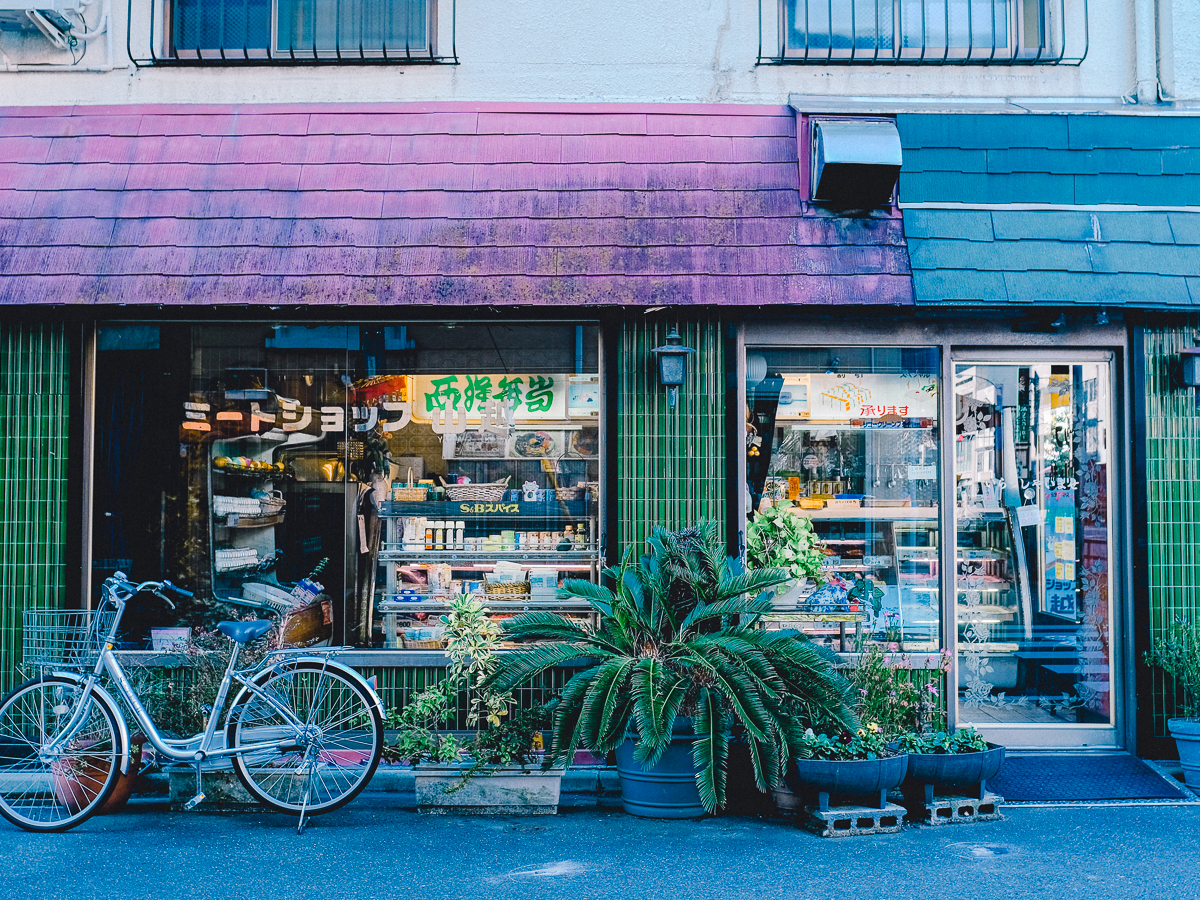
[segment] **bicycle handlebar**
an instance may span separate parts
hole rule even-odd
[[[137,584],[130,581],[125,573],[118,571],[104,581],[104,586],[115,604],[122,605],[131,597],[143,591],[149,592],[163,600],[174,610],[175,604],[162,592],[167,591],[175,594],[179,597],[194,597],[193,593],[177,586],[166,580],[160,582],[148,581]]]

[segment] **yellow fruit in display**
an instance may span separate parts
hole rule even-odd
[[[230,464],[230,460],[226,457],[216,457],[213,461],[213,466],[220,468],[224,468]]]

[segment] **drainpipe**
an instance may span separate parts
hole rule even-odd
[[[1158,66],[1159,98],[1164,101],[1174,100],[1175,86],[1173,29],[1173,0],[1159,0],[1157,25],[1158,33]]]
[[[1154,104],[1158,102],[1159,92],[1157,65],[1157,50],[1156,5],[1155,0],[1135,0],[1136,79],[1135,96],[1139,104]]]

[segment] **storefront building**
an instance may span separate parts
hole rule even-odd
[[[0,625],[6,658],[16,658],[20,610],[50,601],[85,605],[112,570],[172,578],[198,591],[179,621],[200,627],[218,612],[288,611],[293,638],[354,645],[350,661],[377,674],[389,706],[440,666],[434,593],[452,583],[484,589],[498,615],[533,604],[580,616],[553,598],[562,577],[590,577],[642,543],[650,528],[717,519],[734,553],[743,552],[747,518],[774,504],[808,518],[825,545],[827,585],[799,606],[782,603],[776,619],[850,654],[867,641],[896,646],[948,699],[952,722],[975,724],[1012,747],[1133,749],[1157,754],[1173,695],[1137,662],[1153,631],[1193,606],[1197,569],[1189,540],[1195,401],[1172,372],[1197,323],[1184,314],[1196,292],[1200,176],[1185,152],[1200,136],[1189,117],[931,113],[798,102],[791,107],[664,105],[125,108],[120,115],[49,109],[6,110],[13,176],[0,194],[6,229],[0,276],[5,457]],[[870,209],[819,191],[817,162],[837,164],[813,122],[881,126],[903,150],[898,186]],[[654,353],[674,329],[692,354],[676,400],[663,385]],[[887,154],[858,163],[878,179]],[[149,639],[149,610],[130,641]]]

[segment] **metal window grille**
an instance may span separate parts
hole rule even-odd
[[[28,610],[60,608],[64,602],[66,570],[64,557],[66,536],[68,472],[69,351],[63,324],[11,323],[0,324],[0,661],[0,694],[14,686],[22,660],[23,612]]]
[[[987,65],[1054,64],[1079,65],[1088,50],[1087,0],[760,0],[759,64],[956,64]]]
[[[304,0],[161,0],[150,4],[149,25],[139,36],[137,27],[129,29],[129,55],[136,65],[266,65],[458,63],[455,46],[456,0]],[[449,40],[450,53],[439,53],[439,37]],[[450,17],[443,30],[439,30],[439,13]],[[134,43],[143,45],[142,52],[134,52]]]
[[[659,384],[657,364],[650,349],[664,344],[672,323],[631,321],[622,328],[618,362],[618,532],[620,553],[631,547],[635,553],[644,552],[644,541],[655,525],[674,529],[693,525],[700,519],[714,519],[724,531],[726,511],[725,442],[725,379],[722,328],[719,322],[679,322],[683,343],[698,350],[689,363],[687,382],[680,388],[676,407],[670,409],[665,389]]]

